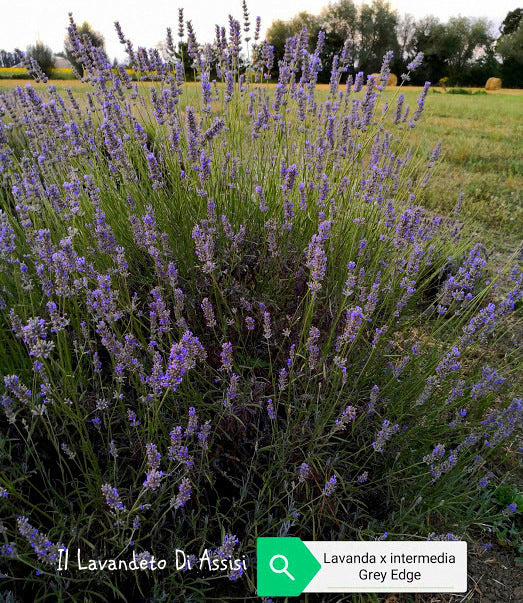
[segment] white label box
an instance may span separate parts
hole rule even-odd
[[[397,592],[426,593],[463,592],[467,591],[467,543],[463,541],[314,541],[303,541],[306,546],[321,565],[321,569],[309,583],[303,592]]]

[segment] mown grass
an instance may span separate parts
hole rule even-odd
[[[500,95],[466,96],[441,94],[431,96],[427,106],[424,127],[413,132],[413,141],[418,143],[421,152],[427,152],[435,139],[442,139],[443,157],[437,172],[433,177],[430,188],[423,203],[433,209],[447,212],[454,208],[456,191],[462,191],[465,196],[462,213],[470,228],[477,228],[485,239],[500,251],[506,251],[515,241],[521,231],[522,210],[521,195],[523,188],[523,163],[521,157],[521,128],[523,113],[523,96]],[[410,103],[415,99],[407,92]]]

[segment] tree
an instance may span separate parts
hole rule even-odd
[[[27,47],[26,54],[29,57],[33,58],[39,65],[44,73],[49,74],[54,65],[54,57],[52,49],[41,42],[39,40],[35,45],[31,45]]]
[[[412,84],[422,84],[427,80],[436,83],[444,77],[448,77],[451,84],[482,85],[485,77],[498,74],[500,66],[492,46],[494,39],[487,20],[462,17],[451,18],[445,25],[432,15],[416,21],[410,14],[400,18],[386,0],[374,0],[369,4],[355,5],[354,0],[339,0],[324,8],[318,17],[306,12],[300,13],[288,21],[274,21],[267,33],[268,40],[274,47],[276,68],[283,55],[286,38],[297,34],[303,27],[307,27],[310,47],[312,46],[319,30],[325,31],[325,43],[321,58],[322,70],[318,75],[318,81],[329,81],[332,59],[347,44],[349,57],[348,70],[350,74],[360,70],[369,73],[379,71],[385,53],[390,50],[395,54],[390,69],[398,75],[405,72],[408,63],[421,51],[424,55],[423,63],[412,75]],[[521,73],[519,61],[523,55],[521,26],[523,10],[519,9],[508,14],[501,29],[502,35],[498,44],[498,52],[504,53],[504,69],[514,74],[517,67]]]
[[[382,63],[383,56],[388,50],[392,50],[397,58],[399,47],[396,31],[398,23],[398,17],[396,11],[392,10],[389,3],[382,0],[374,0],[371,5],[361,5],[358,22],[359,36],[358,70],[368,73],[379,71]]]
[[[499,29],[502,37],[503,36],[509,35],[517,31],[523,17],[523,8],[518,8],[513,11],[509,11],[503,22]]]
[[[416,54],[416,51],[414,45],[416,30],[416,22],[414,17],[408,13],[399,18],[397,29],[397,37],[399,49],[397,58],[401,63],[401,72],[404,72],[407,64],[413,59]]]
[[[449,18],[446,28],[444,40],[446,47],[449,52],[447,60],[449,79],[455,83],[466,83],[467,69],[470,65],[475,54],[479,52],[485,53],[489,47],[493,40],[489,33],[489,23],[484,19],[472,19],[464,17]]]
[[[501,66],[496,57],[495,50],[491,47],[486,50],[485,54],[477,58],[471,65],[468,70],[468,77],[467,84],[473,86],[483,87],[490,76],[491,77],[499,77],[501,74]]]
[[[94,47],[102,49],[105,57],[107,57],[105,50],[105,41],[102,34],[94,30],[90,24],[86,20],[78,29],[78,33],[84,43],[91,43]],[[70,61],[73,67],[81,74],[84,68],[84,67],[80,61],[73,55],[69,38],[68,35],[65,40],[65,47],[64,49],[66,58]]]
[[[320,15],[320,25],[322,30],[326,33],[323,63],[329,72],[326,79],[328,81],[330,73],[330,68],[334,54],[339,54],[341,49],[348,40],[349,47],[349,59],[348,68],[350,72],[354,71],[358,56],[357,55],[358,32],[357,23],[357,8],[352,0],[341,0],[335,4],[332,4],[325,8]]]
[[[501,76],[504,87],[523,87],[523,9],[517,9],[508,13],[500,29],[502,35],[498,39],[496,43],[496,52],[502,57]]]
[[[312,47],[320,29],[320,18],[303,10],[288,21],[277,20],[273,21],[267,32],[267,40],[274,48],[274,65],[273,69],[276,73],[278,69],[278,64],[282,59],[284,55],[285,42],[288,38],[296,35],[305,27],[307,28],[309,44]]]
[[[16,67],[19,63],[19,52],[16,48],[14,52],[6,51],[2,49],[0,52],[0,67],[5,68]]]
[[[471,79],[473,67],[475,65],[475,77],[484,77],[479,75],[478,69],[492,68],[491,59],[487,56],[493,39],[489,31],[489,23],[483,19],[471,19],[464,17],[450,18],[447,24],[440,23],[437,18],[431,16],[420,20],[416,24],[413,45],[414,52],[424,52],[423,66],[413,75],[413,83],[420,84],[427,80],[436,83],[444,77],[448,77],[451,84],[460,84],[464,85],[472,83]],[[480,86],[485,82],[476,81]],[[480,61],[479,65],[475,64]]]
[[[266,37],[268,41],[274,48],[274,64],[273,69],[277,74],[279,61],[283,60],[285,41],[289,36],[291,36],[289,23],[281,20],[274,20],[267,31]]]

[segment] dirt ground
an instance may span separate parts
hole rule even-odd
[[[463,603],[467,602],[478,603],[523,603],[523,566],[517,566],[515,560],[516,555],[514,550],[509,550],[496,543],[492,543],[492,548],[487,551],[481,552],[479,547],[469,545],[468,564],[468,591],[462,594],[426,595],[391,595],[384,598],[383,603]]]

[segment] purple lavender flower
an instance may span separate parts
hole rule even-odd
[[[239,543],[239,539],[234,535],[229,534],[225,534],[225,536],[222,544],[219,548],[214,551],[214,556],[220,559],[229,559],[233,556],[235,547]]]
[[[424,462],[429,465],[435,461],[441,459],[445,454],[445,448],[442,444],[437,444],[434,448],[431,454],[424,456],[423,459]]]
[[[430,466],[432,478],[433,482],[437,481],[441,476],[449,471],[457,464],[458,456],[458,449],[454,449],[449,451],[448,457],[445,458],[444,455],[439,457],[440,462],[436,464],[432,463]]]
[[[198,417],[196,411],[194,407],[190,407],[188,411],[189,417],[187,425],[184,436],[187,438],[193,435],[197,431],[198,427]]]
[[[196,366],[197,359],[204,360],[206,357],[206,353],[198,338],[194,336],[190,331],[186,331],[179,343],[174,344],[171,348],[166,372],[162,377],[162,384],[164,388],[171,387],[175,392],[181,383],[185,374]]]
[[[150,469],[146,475],[146,480],[143,482],[143,486],[146,488],[154,491],[160,488],[162,479],[165,475],[163,471],[155,469]]]
[[[29,349],[29,355],[37,358],[44,359],[48,359],[55,346],[54,342],[48,340],[47,325],[45,319],[38,317],[33,317],[29,319],[26,325],[23,325],[11,309],[11,323],[16,336],[22,339]]]
[[[184,464],[188,467],[192,467],[194,464],[194,459],[189,453],[188,447],[182,444],[182,437],[183,431],[181,426],[178,426],[170,432],[170,441],[169,454],[168,456],[169,460],[176,460]]]
[[[317,327],[311,326],[308,337],[306,343],[306,347],[309,353],[309,368],[312,372],[317,365],[319,360],[319,356],[320,350],[317,344],[320,336],[320,332]]]
[[[178,12],[178,36],[181,40],[184,36],[184,9],[179,7]]]
[[[32,395],[31,391],[25,385],[21,383],[17,375],[9,375],[4,377],[4,382],[6,389],[20,401],[24,404],[29,404],[31,401]]]
[[[348,342],[352,341],[356,338],[359,328],[363,321],[363,312],[360,306],[356,306],[346,311],[346,320],[343,332],[338,339],[337,346],[338,348]]]
[[[118,304],[119,290],[113,287],[110,274],[97,276],[97,289],[87,291],[87,296],[86,300],[88,309],[91,311],[94,317],[104,321],[114,322],[118,320],[123,316],[123,312],[119,309]]]
[[[419,120],[422,114],[424,107],[425,100],[429,90],[430,86],[430,82],[425,82],[423,88],[418,97],[417,102],[417,108],[415,112],[412,117],[412,119],[409,123],[410,126],[413,127],[415,126],[415,122]]]
[[[488,366],[482,366],[482,377],[477,383],[472,386],[470,396],[475,399],[481,396],[484,396],[491,392],[496,392],[501,386],[505,382],[505,378],[501,377],[496,370]]]
[[[502,513],[504,516],[508,516],[516,512],[518,508],[518,507],[517,503],[513,502],[513,503],[508,504]]]
[[[1,545],[0,548],[0,556],[2,556],[8,558],[14,559],[17,553],[17,549],[16,544],[15,542],[9,542],[11,543],[6,543]],[[2,575],[2,577],[6,577],[4,576]]]
[[[179,487],[179,491],[177,495],[170,500],[170,505],[177,509],[183,507],[189,500],[191,496],[192,490],[191,485],[188,478],[184,477],[181,481]]]
[[[59,557],[59,549],[64,547],[60,543],[54,544],[49,540],[47,536],[39,531],[31,525],[26,517],[21,516],[17,518],[17,528],[20,535],[28,541],[40,561],[50,565],[57,565]]]
[[[314,233],[309,244],[306,262],[307,267],[310,269],[310,279],[307,284],[312,294],[318,293],[321,290],[322,286],[321,282],[326,274],[327,258],[323,245],[323,241],[320,235]]]
[[[200,80],[202,92],[202,111],[205,113],[211,113],[211,86],[209,80],[209,74],[205,72],[200,75]]]
[[[394,54],[392,50],[388,50],[383,57],[383,59],[380,74],[380,88],[383,89],[386,87],[390,76],[390,62],[392,61]]]
[[[404,95],[400,94],[396,102],[396,109],[394,115],[393,123],[396,125],[400,123],[402,118],[403,112],[404,99]]]
[[[211,429],[210,421],[206,421],[205,423],[201,425],[200,430],[198,434],[198,441],[200,445],[203,449],[208,449],[208,441]]]
[[[220,357],[221,363],[220,370],[230,372],[232,371],[232,345],[229,341],[222,344],[222,350],[220,353]]]
[[[227,104],[233,99],[234,95],[234,84],[235,86],[234,72],[231,70],[227,70],[225,73],[225,79],[226,87],[224,93],[224,99]]]
[[[384,446],[387,440],[388,440],[395,434],[399,432],[399,424],[392,425],[389,420],[384,420],[382,425],[382,429],[376,434],[376,440],[371,444],[376,452],[383,452]]]
[[[121,502],[120,496],[116,488],[107,483],[101,486],[101,491],[105,498],[106,504],[114,511],[118,513],[126,510],[126,508],[122,501]]]
[[[356,266],[355,262],[351,261],[348,265],[347,269],[348,273],[347,279],[344,285],[343,295],[348,296],[352,295],[354,286],[356,282],[356,278],[354,274],[354,270]]]
[[[153,336],[167,332],[171,329],[170,313],[162,297],[162,293],[160,287],[156,287],[151,290],[152,301],[149,305],[149,312],[151,324],[151,332]]]
[[[414,59],[409,63],[408,62],[407,68],[409,71],[413,71],[417,69],[417,68],[421,66],[424,56],[423,52],[418,52]]]
[[[131,409],[127,409],[127,416],[131,427],[137,427],[140,423],[135,412]]]
[[[331,496],[334,492],[337,486],[337,479],[336,475],[333,474],[325,484],[323,488],[322,492],[324,496]]]
[[[226,391],[226,399],[225,404],[228,408],[231,405],[230,401],[235,398],[238,392],[239,378],[235,373],[232,373],[230,377],[229,384]]]
[[[8,217],[1,209],[0,212],[0,260],[7,262],[11,262],[11,255],[15,250],[15,234]]]
[[[498,409],[492,410],[485,420],[481,421],[482,429],[481,437],[484,439],[485,446],[492,448],[511,436],[514,431],[520,429],[523,423],[523,404],[521,398],[514,398],[509,406],[503,410]],[[470,434],[469,438],[472,439],[474,434]]]
[[[259,16],[257,16],[255,22],[254,41],[256,42],[259,40],[261,23],[261,17]]]
[[[461,363],[457,359],[461,355],[460,351],[457,347],[453,347],[450,352],[447,353],[439,364],[437,365],[436,370],[440,378],[445,377],[449,372],[453,371],[457,371],[461,367]]]
[[[161,456],[158,450],[156,445],[151,443],[146,446],[146,452],[147,464],[150,469],[158,469],[160,465],[161,460]]]
[[[230,15],[229,16],[229,50],[231,59],[234,65],[236,65],[239,59],[239,55],[241,50],[241,26],[239,22]]]
[[[164,185],[161,173],[157,158],[155,156],[151,151],[147,151],[147,148],[145,148],[146,154],[146,159],[148,167],[148,176],[151,182],[153,190],[161,189]]]
[[[304,462],[300,465],[299,472],[299,481],[303,482],[307,480],[310,476],[310,468],[308,464]]]
[[[208,298],[204,298],[201,303],[201,307],[203,311],[207,327],[214,328],[217,324],[214,313],[212,305]]]
[[[222,130],[224,129],[225,125],[225,121],[221,118],[216,118],[211,126],[204,132],[203,137],[204,141],[210,142],[219,135]]]
[[[356,408],[348,404],[337,419],[336,419],[334,431],[340,431],[344,430],[351,421],[355,418],[356,414]]]
[[[195,243],[196,251],[196,255],[203,264],[202,269],[204,273],[209,274],[215,269],[216,263],[213,261],[214,257],[214,229],[202,224],[202,225],[198,224],[193,228],[192,237]]]
[[[362,484],[368,481],[368,475],[369,475],[368,471],[365,471],[357,477],[357,482],[360,484]]]
[[[244,27],[243,29],[245,33],[248,33],[250,30],[249,14],[247,6],[246,0],[242,0],[242,7],[244,22]],[[244,38],[246,42],[250,42],[250,36],[249,38],[248,36]]]

